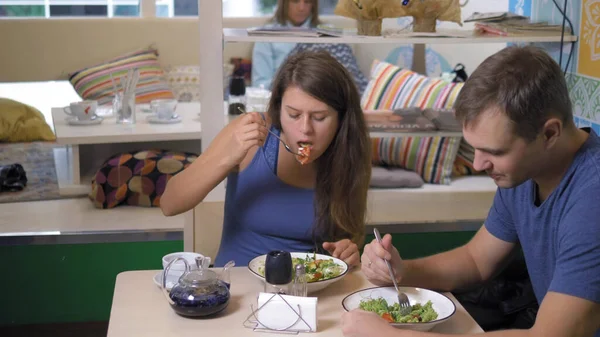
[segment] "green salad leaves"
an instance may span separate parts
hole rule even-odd
[[[361,310],[369,311],[376,313],[389,322],[394,323],[412,323],[429,322],[436,319],[438,315],[432,307],[432,302],[428,301],[425,305],[417,304],[413,305],[410,314],[404,316],[400,314],[400,308],[398,303],[394,303],[393,305],[389,306],[384,298],[376,298],[378,299],[362,300],[359,306]]]

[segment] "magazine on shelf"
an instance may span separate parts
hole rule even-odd
[[[434,38],[467,38],[473,36],[473,30],[457,29],[439,29],[435,32],[414,32],[409,30],[403,29],[395,29],[390,28],[383,30],[382,35],[385,38],[419,38],[423,37]]]
[[[561,34],[563,30],[563,26],[559,24],[551,24],[547,22],[532,22],[529,17],[523,16],[508,12],[501,12],[479,13],[476,12],[464,21],[466,22],[475,22],[475,31],[478,33],[484,33],[505,36],[518,36],[527,33],[554,34]],[[571,34],[569,27],[564,27],[565,34]]]
[[[439,131],[462,132],[462,124],[456,119],[455,115],[454,110],[444,109],[431,109],[429,108],[422,111],[423,115],[434,124]]]
[[[453,110],[427,109],[423,110],[417,107],[405,108],[390,110],[377,110],[365,111],[365,118],[369,132],[380,132],[403,133],[417,132],[438,131],[461,132],[462,128],[461,124],[455,119]]]
[[[465,19],[464,22],[480,22],[495,21],[499,21],[519,19],[524,19],[528,20],[530,17],[523,16],[510,12],[485,12],[487,13],[474,12],[472,15]]]
[[[559,35],[561,34],[563,29],[561,25],[550,25],[543,23],[525,23],[521,24],[509,23],[479,23],[475,23],[475,30],[476,32],[492,34],[504,36],[518,36],[526,34],[536,34]],[[565,27],[564,32],[566,34],[571,34],[571,31],[569,27]]]
[[[347,35],[349,34],[334,29],[320,28],[294,27],[254,27],[250,28],[247,28],[247,34],[250,36],[282,36],[305,37],[338,37]]]

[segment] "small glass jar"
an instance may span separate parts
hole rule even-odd
[[[135,95],[131,94],[123,95],[123,93],[118,93],[115,97],[113,101],[113,108],[116,113],[116,122],[119,124],[136,124],[136,118],[135,109],[136,111]]]

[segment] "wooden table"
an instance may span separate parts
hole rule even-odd
[[[173,336],[273,336],[278,334],[254,331],[243,327],[243,322],[251,312],[250,305],[256,306],[256,296],[263,288],[262,281],[253,276],[246,267],[236,267],[231,270],[231,300],[226,310],[214,317],[201,319],[185,318],[176,314],[170,307],[161,291],[153,282],[153,276],[160,271],[131,271],[122,273],[117,276],[108,330],[108,337],[142,336],[147,337],[158,336],[162,337]],[[336,283],[315,294],[318,298],[317,315],[318,319],[316,336],[343,336],[339,324],[343,309],[340,303],[344,297],[356,290],[372,286],[359,270],[355,270]],[[479,333],[484,332],[450,293],[445,294],[454,301],[458,309],[451,319],[436,326],[433,331],[449,333]]]

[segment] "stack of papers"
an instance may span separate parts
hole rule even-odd
[[[468,18],[463,21],[468,22],[475,22],[475,28],[476,32],[505,36],[521,35],[528,32],[535,32],[560,34],[563,28],[562,25],[552,25],[547,22],[531,22],[529,17],[522,16],[508,12],[497,12],[481,13],[475,12]],[[569,28],[565,26],[565,33],[570,34],[571,32]]]
[[[472,22],[503,21],[509,19],[523,19],[528,20],[528,17],[518,15],[514,13],[508,12],[489,12],[485,13],[475,12],[470,16],[463,22]]]
[[[458,29],[452,30],[449,29],[439,30],[435,32],[414,32],[409,30],[403,29],[385,29],[381,34],[386,38],[396,38],[427,37],[438,38],[442,37],[447,38],[465,38],[474,36],[472,30],[462,30]]]
[[[321,37],[325,36],[332,37],[337,37],[349,35],[343,32],[331,29],[319,28],[291,27],[254,27],[252,28],[248,28],[247,32],[249,36],[276,36],[309,37]]]

